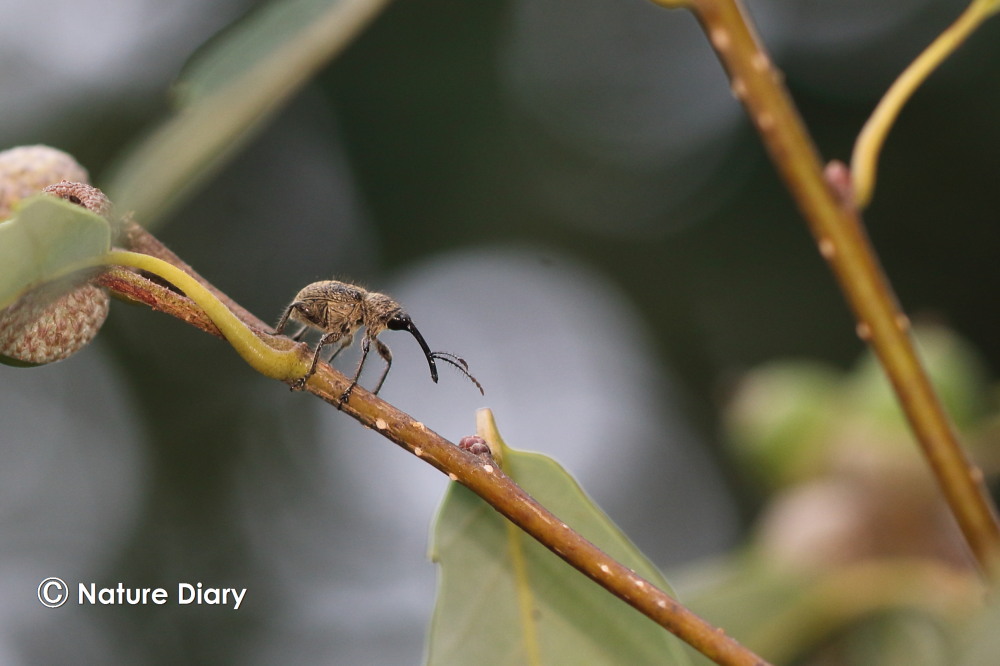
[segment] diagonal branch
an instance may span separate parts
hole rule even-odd
[[[348,401],[341,404],[340,399],[351,382],[327,364],[320,364],[304,388],[383,436],[470,489],[508,519],[576,569],[719,664],[738,666],[766,666],[767,662],[681,605],[678,601],[609,556],[549,512],[504,473],[492,460],[460,449],[418,421],[357,385]],[[150,234],[133,223],[124,241],[171,265],[162,267],[182,270],[189,294],[182,294],[132,270],[110,268],[97,279],[119,297],[163,311],[209,333],[229,339],[238,352],[261,372],[292,384],[289,368],[303,375],[312,356],[307,345],[272,335],[270,326],[241,307],[194,272]],[[255,339],[273,350],[275,356],[298,356],[293,362],[270,363],[268,359],[252,361],[230,333],[235,323],[249,329]],[[111,252],[104,261],[127,260],[134,269],[140,267],[142,255],[132,252]],[[227,305],[223,318],[218,316],[222,302]],[[149,262],[150,269],[160,262]]]

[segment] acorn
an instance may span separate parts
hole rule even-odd
[[[14,205],[23,199],[39,193],[46,187],[64,180],[81,183],[89,183],[88,172],[70,155],[62,151],[42,145],[16,147],[0,152],[0,220],[5,220],[11,216]]]
[[[34,366],[67,358],[90,342],[106,319],[110,299],[106,290],[90,283],[91,275],[38,286],[0,312],[0,361],[11,365]],[[111,214],[111,203],[100,190],[87,184],[88,172],[67,153],[45,146],[24,146],[0,152],[0,219],[6,219],[17,202],[42,191],[71,201],[109,219]]]

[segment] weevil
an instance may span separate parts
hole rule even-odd
[[[323,334],[316,346],[311,365],[306,374],[293,382],[292,389],[301,389],[316,370],[323,348],[332,345],[338,345],[328,361],[333,360],[341,351],[351,345],[358,330],[364,328],[361,359],[349,386],[340,398],[341,403],[347,400],[358,382],[372,344],[386,365],[372,393],[378,394],[392,365],[392,351],[377,337],[385,330],[405,330],[412,334],[421,348],[428,362],[432,381],[438,383],[437,359],[454,366],[483,392],[482,386],[468,371],[468,365],[464,359],[446,352],[432,352],[410,317],[395,300],[381,293],[368,291],[358,286],[339,281],[329,280],[312,283],[301,289],[285,310],[275,328],[275,333],[280,335],[290,320],[303,325],[291,338],[298,341],[309,328],[319,329]]]

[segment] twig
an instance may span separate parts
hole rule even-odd
[[[695,13],[729,76],[734,95],[744,104],[774,162],[809,225],[823,257],[828,261],[856,318],[858,336],[871,345],[884,368],[943,493],[981,569],[992,579],[1000,574],[1000,529],[995,508],[983,482],[982,472],[970,463],[917,355],[909,333],[910,321],[902,312],[861,223],[857,208],[844,187],[832,186],[824,177],[822,162],[782,82],[782,78],[762,46],[738,0],[693,0],[683,3]],[[666,6],[679,6],[672,0],[654,0]]]
[[[851,163],[857,207],[863,210],[871,200],[875,185],[878,157],[886,137],[902,108],[915,91],[938,66],[953,52],[988,18],[1000,10],[1000,3],[995,0],[973,0],[960,17],[914,60],[896,80],[881,100],[859,134],[852,154]]]

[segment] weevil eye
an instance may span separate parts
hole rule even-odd
[[[409,330],[412,325],[412,322],[409,316],[403,313],[393,315],[393,316],[387,320],[386,327],[391,330]]]

